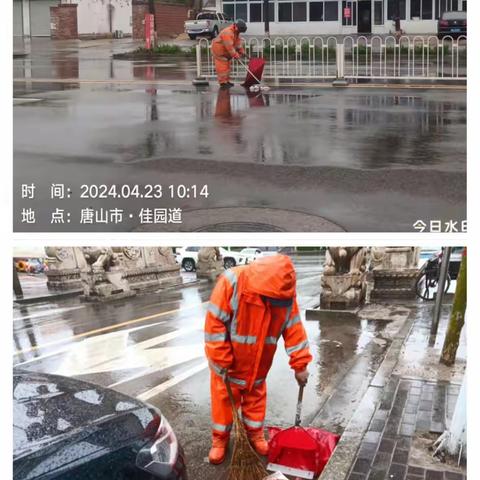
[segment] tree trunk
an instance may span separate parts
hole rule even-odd
[[[448,366],[454,365],[459,342],[460,336],[465,320],[465,314],[467,299],[467,261],[466,248],[462,254],[462,259],[458,276],[453,305],[449,323],[441,355],[440,362]]]

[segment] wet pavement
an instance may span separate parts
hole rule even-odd
[[[238,86],[228,92],[219,92],[216,85],[197,90],[190,84],[196,69],[191,61],[130,62],[110,59],[111,52],[131,49],[129,42],[113,47],[111,43],[89,48],[68,45],[56,49],[45,42],[28,57],[14,60],[15,77],[14,94],[19,99],[14,107],[14,219],[16,231],[138,231],[216,231],[220,230],[309,231],[412,231],[415,220],[463,220],[465,216],[466,158],[466,92],[462,89],[418,89],[374,87],[340,89],[313,87],[277,86],[267,95],[248,95]],[[81,184],[140,185],[140,196],[126,199],[118,192],[105,198],[80,198]],[[139,216],[141,208],[179,208],[183,210],[182,224],[144,222]],[[122,223],[80,223],[81,208],[123,209]],[[20,198],[20,184],[36,182],[36,224],[21,223],[21,210],[33,206],[30,200]],[[71,199],[50,199],[50,184],[61,183],[72,190]],[[163,185],[162,198],[147,198],[142,186],[153,183]],[[51,212],[60,207],[71,215],[61,223],[51,223]],[[168,185],[190,187],[185,195],[171,194]],[[208,185],[208,197],[198,194],[204,185]],[[197,185],[197,195],[190,186]]]
[[[431,305],[425,305],[418,308],[413,325],[400,354],[398,363],[393,374],[385,387],[377,409],[363,438],[351,467],[348,480],[461,480],[466,478],[466,465],[458,466],[449,458],[445,464],[438,459],[432,457],[431,445],[447,427],[452,417],[466,365],[466,334],[463,330],[455,364],[453,367],[446,367],[438,362],[443,344],[449,316],[449,306],[444,307],[437,336],[430,342],[430,326],[432,311]]]
[[[212,288],[210,284],[202,284],[167,290],[109,304],[95,305],[81,303],[79,299],[58,300],[28,305],[16,305],[14,309],[14,365],[25,369],[73,376],[116,389],[160,407],[173,426],[186,450],[190,471],[194,480],[217,478],[225,467],[212,467],[204,460],[209,448],[210,432],[208,370],[204,356],[202,331],[207,300]],[[355,322],[305,322],[314,359],[310,367],[311,375],[304,399],[304,423],[318,424],[337,432],[342,432],[360,399],[364,387],[374,374],[388,347],[404,321],[399,317],[393,322],[364,320]],[[280,344],[267,382],[269,391],[266,423],[285,427],[292,424],[295,412],[296,386],[284,348]],[[301,311],[319,304],[320,279],[324,258],[320,256],[294,256],[298,279],[298,298]]]

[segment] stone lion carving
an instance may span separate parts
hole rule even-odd
[[[198,262],[212,263],[218,261],[222,260],[222,256],[218,247],[203,247],[199,250],[198,255]]]
[[[159,247],[158,250],[161,259],[161,263],[165,265],[176,265],[176,261],[171,247]]]
[[[355,273],[364,272],[366,269],[366,256],[364,247],[327,247],[326,258],[324,269],[324,275],[331,275],[349,273]]]
[[[322,287],[321,296],[321,308],[343,309],[356,307],[364,301],[366,290],[366,250],[362,247],[328,247],[326,254],[326,259],[321,283]]]
[[[84,254],[85,258],[87,262],[91,266],[93,270],[102,270],[109,271],[111,267],[117,266],[119,262],[118,259],[118,255],[113,252],[112,248],[108,247],[83,247],[82,250]]]

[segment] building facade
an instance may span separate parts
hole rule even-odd
[[[125,36],[130,36],[132,32],[132,0],[13,0],[13,36],[51,37],[52,20],[51,15],[51,7],[76,5],[77,9],[72,9],[71,15],[76,15],[77,31],[79,36],[88,36],[99,37],[112,35],[116,31],[122,31]]]
[[[394,18],[399,14],[401,27],[405,34],[435,34],[437,30],[437,20],[443,11],[467,11],[467,0],[269,0],[270,35],[344,35],[361,33],[370,34],[386,34],[395,32]],[[248,23],[248,35],[262,35],[264,31],[264,9],[262,0],[217,0],[216,8],[235,19],[242,18]]]

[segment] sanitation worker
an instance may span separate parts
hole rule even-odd
[[[240,33],[244,33],[247,29],[245,21],[239,18],[236,22],[221,31],[213,41],[211,47],[218,79],[221,88],[230,88],[234,85],[230,81],[231,60],[240,58],[245,55],[240,36]]]
[[[228,270],[219,278],[211,296],[205,323],[205,349],[211,372],[212,447],[209,453],[209,461],[213,464],[222,463],[227,453],[233,417],[231,404],[224,381],[229,381],[236,404],[241,408],[242,418],[252,446],[259,455],[268,455],[268,446],[263,430],[266,407],[267,393],[265,381],[272,363],[279,338],[283,335],[286,351],[290,358],[289,362],[299,385],[305,385],[308,378],[307,366],[312,359],[309,349],[306,333],[302,324],[296,299],[296,277],[294,267],[289,257],[282,255],[276,255],[258,259],[249,265],[234,267]]]

